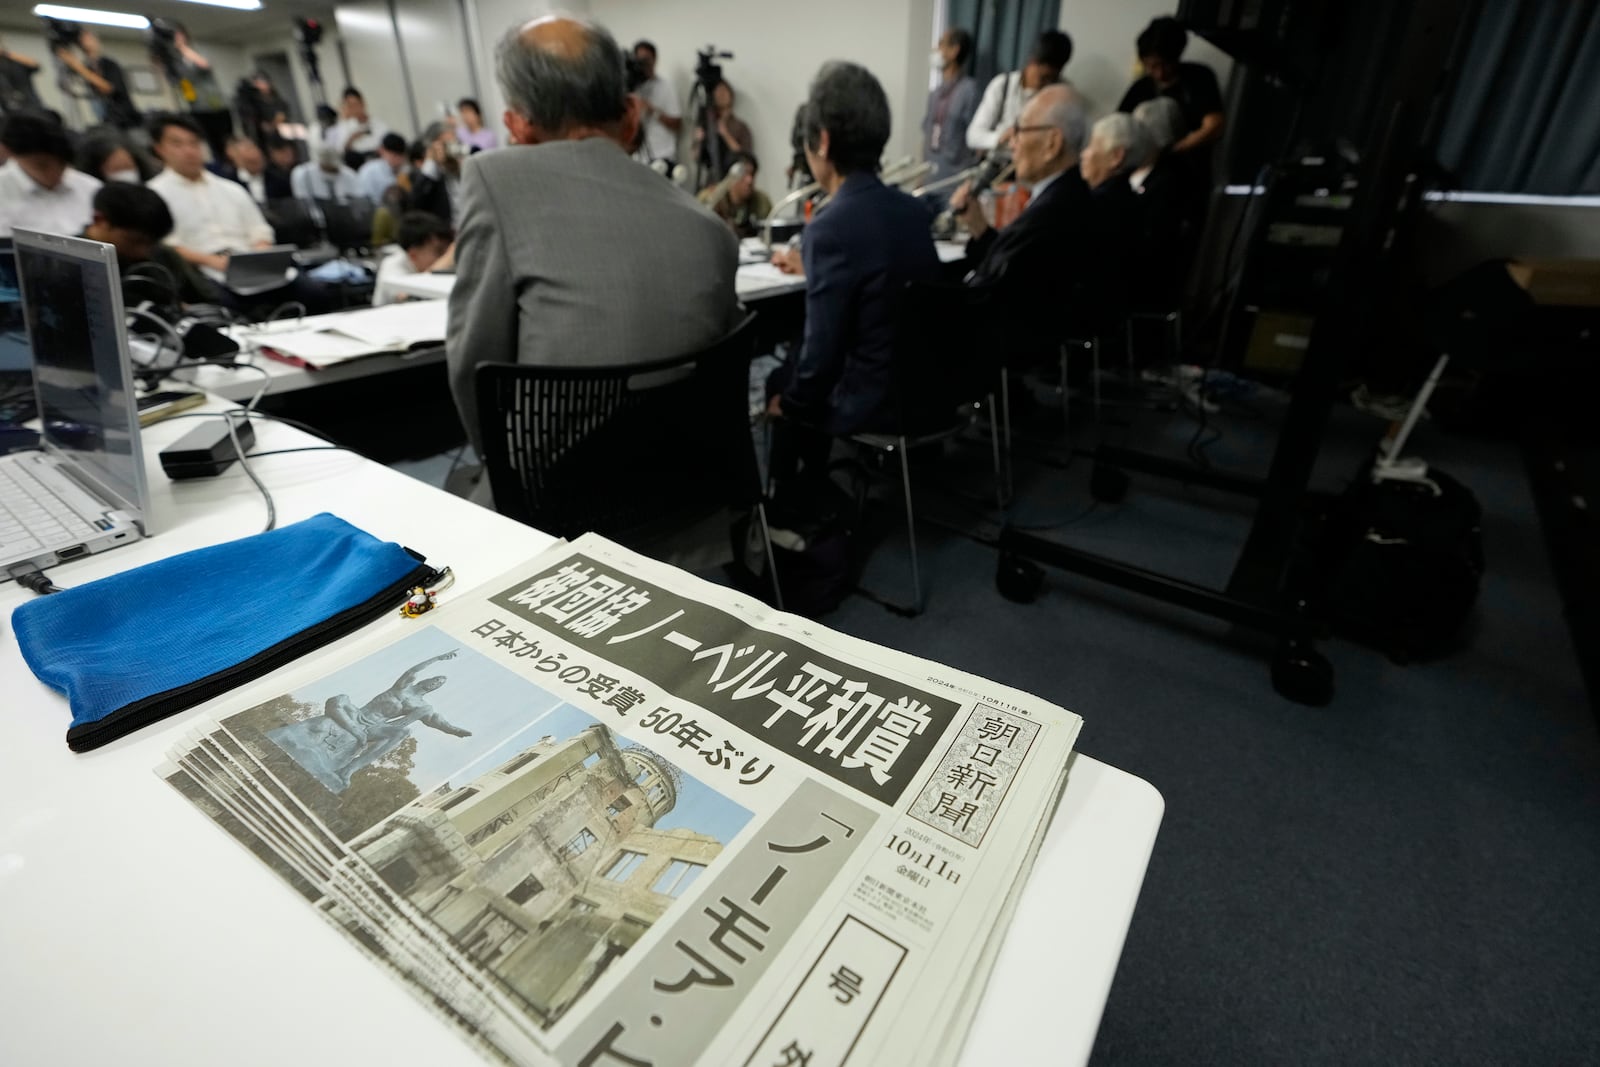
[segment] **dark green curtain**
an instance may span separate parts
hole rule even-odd
[[[975,36],[974,59],[969,65],[969,71],[982,87],[998,72],[1018,70],[1032,45],[1042,31],[1059,26],[1060,0],[948,0],[946,27],[966,29]]]
[[[1480,4],[1441,131],[1438,157],[1468,191],[1561,195],[1600,194],[1600,0],[1486,0]]]

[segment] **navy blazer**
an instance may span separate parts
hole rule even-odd
[[[803,346],[781,400],[785,415],[818,425],[834,435],[893,427],[892,366],[899,295],[907,281],[936,282],[941,272],[931,235],[931,216],[922,202],[883,184],[875,174],[856,173],[848,177],[805,231],[802,256],[806,278],[806,316]]]

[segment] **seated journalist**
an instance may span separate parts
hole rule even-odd
[[[831,198],[807,228],[802,251],[806,288],[806,318],[802,346],[768,378],[768,414],[788,417],[773,440],[774,476],[787,479],[798,465],[812,466],[826,460],[828,438],[798,430],[794,421],[834,435],[895,428],[892,370],[899,294],[908,281],[934,282],[941,274],[926,208],[907,194],[884,185],[875,172],[890,132],[890,108],[882,86],[869,71],[850,62],[826,63],[812,83],[803,118],[803,140],[808,168]]]
[[[504,117],[512,144],[505,149],[471,155],[461,167],[461,217],[456,249],[457,282],[449,299],[448,368],[452,391],[469,439],[482,451],[473,373],[480,362],[496,361],[551,365],[609,365],[662,360],[707,348],[736,326],[741,315],[734,289],[738,244],[728,228],[684,191],[631,159],[623,146],[633,141],[639,119],[637,101],[625,91],[623,56],[609,33],[597,25],[565,17],[544,17],[510,30],[497,47],[497,73],[507,107]],[[483,480],[473,498],[487,502],[489,486]]]
[[[101,187],[94,196],[92,220],[82,233],[82,237],[112,245],[116,249],[119,271],[125,283],[131,275],[138,275],[148,284],[170,293],[175,304],[216,304],[222,301],[221,289],[186,262],[171,248],[162,243],[175,227],[172,214],[159,194],[145,187],[123,182],[111,182]]]

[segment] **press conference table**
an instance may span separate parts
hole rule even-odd
[[[22,663],[7,621],[0,642],[0,661],[9,697],[0,725],[0,961],[0,1064],[97,1063],[156,1065],[407,1064],[466,1067],[483,1062],[468,1044],[338,934],[260,862],[220,832],[152,773],[176,738],[203,718],[206,708],[194,709],[90,753],[73,755],[63,742],[70,715],[64,698],[37,682]],[[1162,816],[1163,799],[1148,783],[1079,754],[961,1061],[973,1065],[1083,1062],[1087,1059]],[[328,509],[381,538],[399,541],[455,569],[464,589],[497,575],[551,545],[552,538],[347,452],[315,451],[260,458],[253,466],[275,498],[284,525]],[[218,478],[172,484],[154,459],[158,450],[197,424],[181,417],[146,429],[144,443],[154,498],[153,538],[53,569],[50,577],[66,588],[184,551],[257,532],[265,519],[262,499],[237,466]],[[258,426],[260,451],[317,443],[287,426]],[[32,594],[9,582],[0,585],[0,619]],[[407,622],[395,616],[362,631],[401,633]],[[262,589],[259,612],[294,590]]]

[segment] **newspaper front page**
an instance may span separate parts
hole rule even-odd
[[[325,652],[278,681],[226,697],[228,711],[185,737],[159,773],[488,1057],[520,1065],[780,1066],[955,1062],[1010,916],[1061,793],[1079,717],[1015,690],[830,631],[589,536],[564,544],[421,617],[410,632]]]

